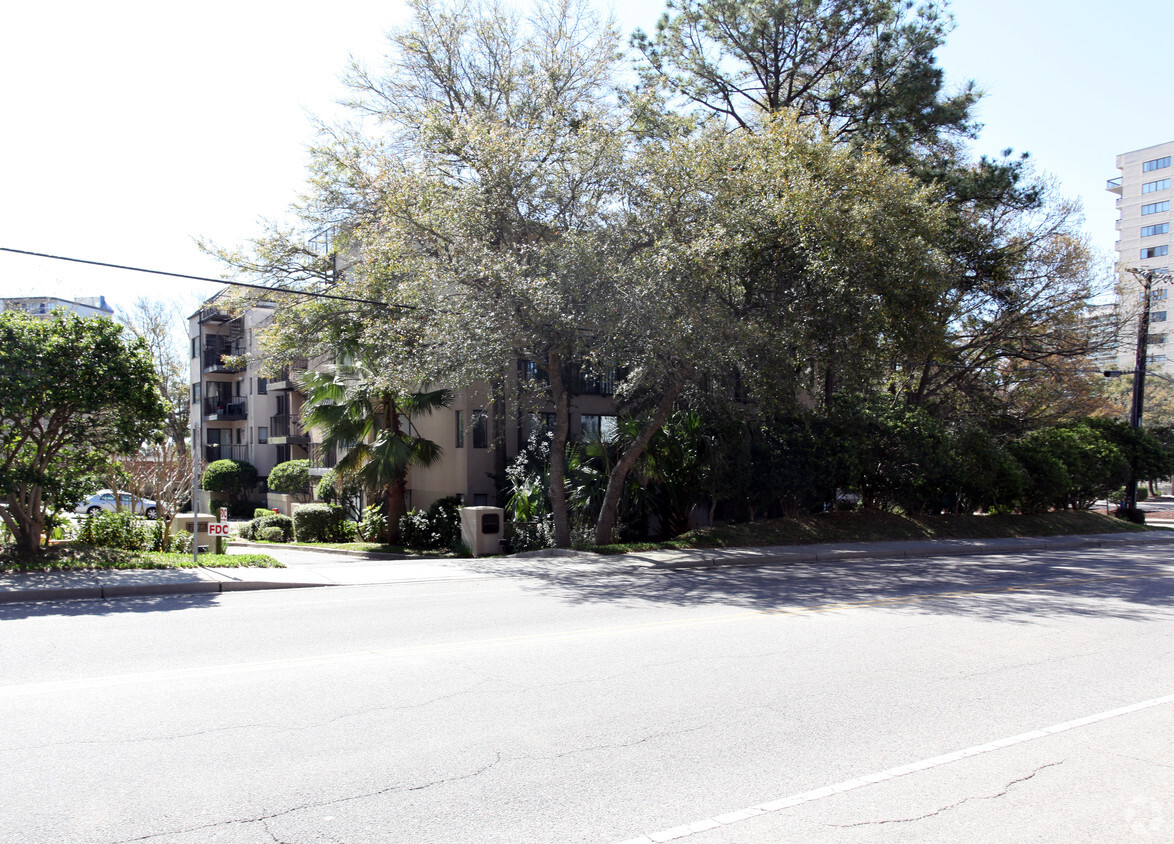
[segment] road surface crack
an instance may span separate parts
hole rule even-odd
[[[934,817],[957,808],[969,802],[980,800],[996,800],[1006,795],[1015,786],[1030,780],[1045,769],[1063,764],[1063,762],[1053,762],[1041,766],[1024,776],[1007,783],[1002,790],[994,794],[977,797],[968,797],[925,814],[913,817],[860,822],[849,824],[833,824],[829,825],[841,828],[850,828],[874,825],[913,823]]]
[[[494,760],[469,773],[435,780],[415,785],[398,785],[359,794],[305,803],[279,811],[248,818],[236,818],[145,835],[127,839],[122,839],[112,844],[128,844],[132,842],[147,841],[227,826],[251,824],[261,824],[269,835],[276,842],[280,841],[269,827],[269,821],[307,810],[339,805],[401,792],[405,793],[421,791],[459,781],[476,778],[488,772],[503,760],[500,752],[495,754]]]

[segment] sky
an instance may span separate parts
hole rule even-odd
[[[400,1],[208,0],[198,3],[44,1],[11,5],[5,12],[5,40],[0,57],[0,247],[218,278],[224,267],[197,249],[196,238],[234,247],[261,233],[264,219],[282,220],[305,182],[308,144],[315,138],[312,116],[334,117],[349,54],[375,66],[386,52],[385,32],[408,21]],[[952,85],[973,78],[985,94],[976,113],[985,128],[973,145],[974,154],[998,155],[1004,148],[1030,152],[1036,167],[1055,179],[1062,194],[1082,200],[1090,243],[1107,256],[1114,246],[1116,211],[1104,181],[1116,176],[1115,154],[1174,140],[1174,117],[1168,93],[1168,35],[1174,28],[1174,4],[1143,0],[957,0],[950,5],[956,25],[938,59]],[[98,296],[117,308],[129,308],[138,297],[173,300],[189,313],[219,285],[72,264],[0,252],[0,295]],[[615,9],[624,31],[653,28],[664,0],[630,0]]]

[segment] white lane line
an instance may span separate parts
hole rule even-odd
[[[684,838],[716,827],[733,824],[761,815],[774,812],[928,769],[953,763],[962,759],[987,753],[1153,707],[1174,703],[1174,694],[1172,694],[997,740],[809,791],[760,804],[755,806],[643,835],[626,841],[621,844],[659,844]]]

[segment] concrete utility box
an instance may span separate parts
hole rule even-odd
[[[462,542],[470,548],[473,556],[501,553],[501,541],[504,537],[504,509],[497,507],[480,506],[461,508]]]
[[[181,513],[176,516],[173,525],[173,530],[180,530],[192,533],[193,517],[191,513]],[[202,513],[199,516],[199,529],[200,537],[206,539],[208,535],[208,524],[211,522],[218,522],[217,515]]]

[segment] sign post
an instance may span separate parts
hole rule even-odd
[[[219,521],[216,523],[210,523],[208,527],[209,537],[216,537],[215,553],[220,555],[225,553],[225,543],[229,534],[229,524],[227,518],[227,508],[221,507],[219,510]]]

